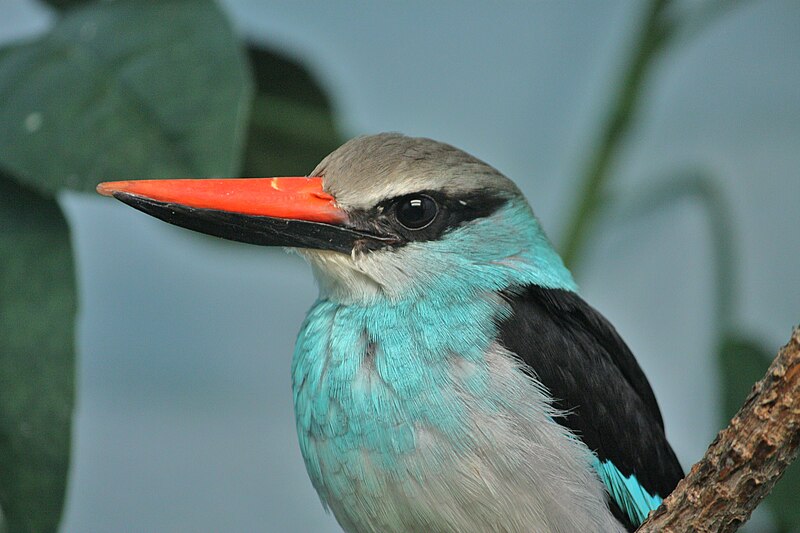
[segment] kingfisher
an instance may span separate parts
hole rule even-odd
[[[117,181],[99,184],[98,191],[168,223],[235,241],[294,249],[309,262],[319,286],[319,296],[302,324],[293,356],[291,378],[298,439],[309,477],[322,502],[348,533],[553,533],[634,531],[684,475],[667,438],[660,410],[648,380],[613,325],[580,297],[573,279],[517,186],[493,167],[459,149],[433,140],[386,133],[352,139],[326,157],[307,177]]]

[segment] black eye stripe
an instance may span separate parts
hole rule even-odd
[[[498,192],[480,191],[456,195],[430,190],[424,190],[416,193],[386,199],[373,208],[354,211],[349,216],[350,224],[353,228],[384,237],[392,243],[388,244],[365,244],[367,249],[380,248],[387,246],[398,248],[410,242],[422,242],[440,239],[448,232],[472,220],[489,216],[509,200],[509,196]],[[404,225],[397,217],[398,207],[406,201],[411,208],[413,200],[418,200],[419,207],[423,208],[424,198],[428,198],[437,208],[434,216],[427,223],[416,228]]]

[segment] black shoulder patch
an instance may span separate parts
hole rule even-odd
[[[633,474],[650,494],[666,497],[684,475],[680,465],[664,434],[663,421],[652,389],[630,350],[609,322],[575,293],[563,290],[528,286],[505,294],[512,308],[512,316],[499,324],[501,343],[525,363],[525,368],[547,388],[554,400],[554,406],[565,413],[557,421],[572,430],[602,461],[609,460],[626,476]]]

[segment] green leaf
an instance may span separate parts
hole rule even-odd
[[[91,191],[99,181],[144,178],[230,176],[238,171],[251,85],[245,54],[224,15],[212,0],[125,0],[96,3],[70,10],[45,37],[0,57],[0,149],[0,163],[26,183],[50,194],[63,187]]]
[[[342,138],[337,131],[330,103],[321,87],[308,71],[298,63],[267,50],[251,46],[249,53],[257,88],[257,95],[254,99],[246,146],[243,176],[256,176],[303,175],[309,173],[321,159],[341,144]]]
[[[722,375],[723,405],[723,425],[727,425],[730,420],[742,405],[754,384],[764,376],[774,355],[760,343],[752,339],[739,335],[729,335],[720,343],[719,354]],[[800,465],[796,462],[788,467],[782,478],[765,501],[780,531],[790,531],[800,527],[800,505],[798,505],[798,494],[800,494]]]
[[[71,421],[74,399],[75,354],[73,333],[76,310],[76,292],[73,262],[67,223],[56,201],[41,195],[0,174],[0,312],[0,506],[9,532],[48,532],[57,530],[64,502],[70,455]]]

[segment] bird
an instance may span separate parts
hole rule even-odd
[[[634,531],[674,488],[684,473],[667,439],[662,416],[651,386],[628,346],[607,319],[581,298],[576,284],[517,185],[490,165],[446,143],[389,132],[353,138],[324,158],[306,177],[140,180],[100,183],[98,191],[168,223],[230,240],[295,250],[309,262],[320,292],[300,328],[292,360],[291,379],[298,441],[308,474],[323,504],[347,533],[453,532],[553,533]]]

